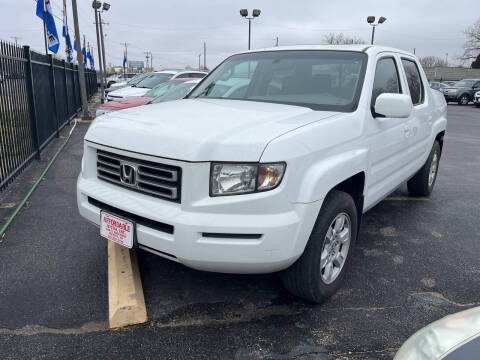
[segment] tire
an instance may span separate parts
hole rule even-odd
[[[423,166],[407,183],[409,193],[413,196],[429,196],[433,190],[438,172],[438,167],[440,159],[441,153],[441,148],[439,142],[435,141],[426,163]]]
[[[458,104],[461,105],[468,105],[468,104],[470,101],[470,96],[469,98],[468,94],[463,94],[458,100]]]
[[[334,294],[342,285],[357,235],[358,225],[358,216],[356,206],[351,196],[344,192],[336,190],[332,190],[325,199],[303,254],[295,263],[281,274],[284,286],[292,294],[305,300],[315,303],[321,303]],[[339,266],[339,257],[336,261],[327,255],[329,250],[342,254],[344,262]],[[339,235],[335,236],[330,228],[343,218],[343,227],[339,226]],[[349,240],[342,241],[340,236],[345,230],[349,226]],[[330,267],[331,281],[327,281],[327,267]],[[321,267],[321,262],[328,264]]]

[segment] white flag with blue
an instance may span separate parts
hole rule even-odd
[[[73,59],[73,51],[71,41],[69,34],[66,16],[66,7],[64,7],[63,12],[63,29],[62,34],[65,39],[65,46],[66,60],[70,63]]]
[[[48,47],[51,52],[57,53],[59,46],[59,40],[54,20],[52,13],[52,9],[51,7],[50,0],[37,0],[36,15],[41,18],[45,20],[45,28],[46,27]],[[43,17],[43,2],[45,2],[45,19]]]

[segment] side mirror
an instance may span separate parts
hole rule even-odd
[[[375,103],[375,113],[383,116],[387,118],[408,118],[412,111],[413,105],[411,99],[409,95],[401,94],[387,93],[383,93],[378,96]]]

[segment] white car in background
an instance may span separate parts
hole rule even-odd
[[[122,88],[108,93],[107,98],[108,101],[131,97],[143,96],[151,89],[156,86],[166,81],[171,79],[182,78],[202,78],[206,76],[208,72],[198,71],[184,71],[166,70],[151,73],[151,75],[147,76],[138,83],[136,85],[128,86]]]

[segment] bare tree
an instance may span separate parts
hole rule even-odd
[[[480,17],[476,22],[465,30],[464,33],[466,37],[466,40],[463,46],[464,52],[459,58],[459,59],[464,61],[474,59],[480,54]]]
[[[447,62],[443,59],[439,57],[435,56],[424,56],[426,57],[421,57],[419,60],[421,64],[424,68],[429,68],[439,66],[448,66]]]
[[[333,45],[350,44],[366,44],[365,40],[361,39],[361,38],[345,36],[343,33],[330,33],[326,35],[325,35],[323,39],[324,43]]]

